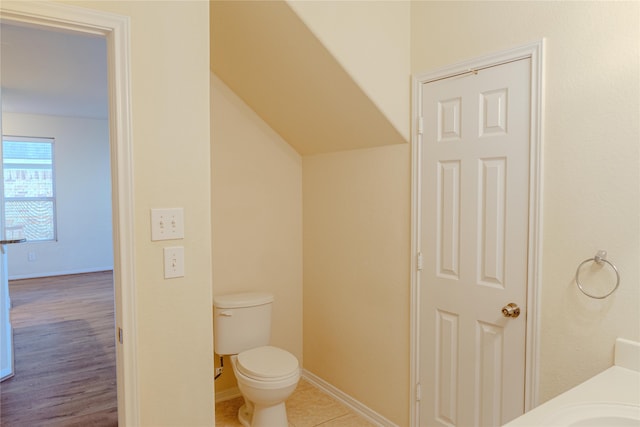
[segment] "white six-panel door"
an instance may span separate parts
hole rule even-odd
[[[530,59],[523,59],[460,76],[422,84],[422,111],[420,173],[420,246],[422,250],[422,270],[420,276],[420,341],[419,382],[421,389],[420,426],[499,426],[524,412],[529,190],[530,106]],[[501,310],[511,302],[520,307],[519,317],[506,317]]]

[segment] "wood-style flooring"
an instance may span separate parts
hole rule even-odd
[[[0,423],[1,427],[46,426],[117,426],[116,370],[115,362],[114,311],[113,279],[111,271],[93,273],[11,281],[9,285],[12,305],[11,316],[14,335],[15,375],[0,383]]]

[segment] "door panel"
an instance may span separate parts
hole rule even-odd
[[[10,302],[8,284],[6,252],[6,245],[0,245],[0,353],[0,381],[8,378],[14,375],[13,344],[13,331],[10,319]]]
[[[7,258],[7,246],[4,244],[0,244],[0,381],[8,378],[14,375],[13,340],[13,331],[10,316],[10,310],[11,306],[8,283]],[[0,140],[0,241],[4,241],[7,237],[5,231],[4,202],[4,179],[2,147],[2,143]],[[2,122],[0,117],[0,131],[2,128]]]
[[[422,134],[420,236],[424,265],[420,278],[421,295],[420,310],[420,383],[423,387],[420,414],[421,425],[499,426],[524,412],[524,401],[529,182],[530,59],[523,59],[466,75],[422,84],[422,118],[425,126]],[[510,302],[520,306],[521,316],[506,318],[501,309]]]

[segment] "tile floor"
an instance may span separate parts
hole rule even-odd
[[[301,379],[296,390],[286,402],[289,427],[313,427],[317,426],[328,427],[373,427],[374,425],[305,380]],[[244,403],[240,397],[226,401],[216,403],[216,427],[242,427],[237,418],[238,408]]]

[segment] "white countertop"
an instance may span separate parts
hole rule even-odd
[[[592,426],[635,425],[640,426],[640,371],[636,370],[637,362],[640,358],[634,351],[640,348],[636,343],[623,340],[616,344],[616,365],[609,368],[595,376],[562,394],[546,402],[506,424],[505,427],[540,426],[552,426],[587,425]]]

